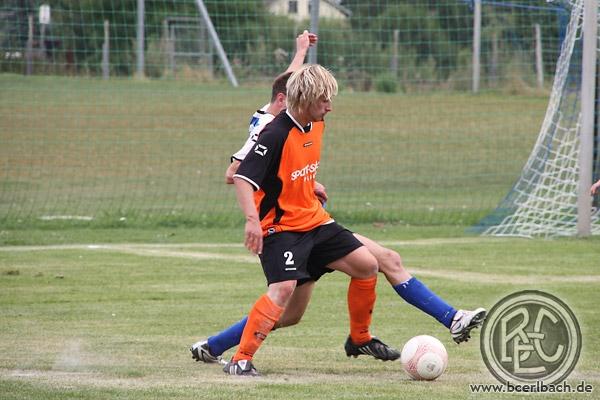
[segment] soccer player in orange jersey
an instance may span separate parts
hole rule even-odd
[[[474,311],[456,310],[441,299],[404,269],[401,258],[397,252],[386,248],[361,235],[354,233],[355,237],[376,257],[380,273],[384,273],[388,281],[399,295],[406,301],[432,316],[449,329],[454,340],[459,343],[468,339],[470,330],[479,325],[485,316],[485,310],[480,308]],[[248,139],[242,148],[232,156],[232,162],[226,173],[226,183],[233,183],[233,177],[240,163],[254,146],[259,135],[265,125],[272,121],[276,114],[285,109],[286,97],[285,84],[291,73],[287,73],[280,76],[274,81],[271,102],[256,112],[251,119]],[[244,318],[218,334],[196,343],[190,349],[195,360],[210,363],[220,361],[220,354],[239,343],[247,318]],[[293,325],[299,322],[307,307],[315,283],[322,274],[332,271],[326,268],[320,269],[309,268],[312,278],[299,280],[285,311],[275,325],[280,328]],[[317,38],[306,31],[297,38],[297,52],[287,71],[292,71],[299,68],[310,45],[316,43]],[[354,356],[369,354],[381,359],[391,359],[388,353],[371,352],[369,348],[356,345],[350,335],[345,345],[346,354]],[[322,202],[328,199],[324,187],[315,181],[314,192]],[[351,283],[349,293],[353,286]]]
[[[239,204],[246,218],[245,233],[245,246],[252,252],[259,255],[268,286],[267,292],[257,300],[249,314],[238,349],[223,371],[232,375],[257,375],[251,359],[280,317],[289,301],[299,280],[312,278],[308,268],[340,270],[351,276],[354,283],[350,290],[348,300],[351,317],[350,337],[375,351],[382,351],[381,346],[396,359],[400,355],[369,334],[369,330],[376,294],[377,261],[369,251],[347,230],[335,222],[322,206],[314,192],[314,183],[319,166],[325,115],[332,110],[332,99],[337,93],[337,82],[331,73],[319,65],[305,65],[291,75],[287,84],[287,110],[277,115],[273,121],[264,128],[254,148],[241,163],[233,178]]]

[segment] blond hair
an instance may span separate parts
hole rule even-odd
[[[327,69],[317,64],[305,64],[293,73],[288,80],[287,85],[287,109],[294,113],[306,110],[310,104],[322,98],[329,100],[334,96],[337,95],[338,89],[337,81]]]

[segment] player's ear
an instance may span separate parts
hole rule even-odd
[[[286,95],[282,93],[278,93],[276,97],[276,99],[279,105],[285,108],[286,102]]]

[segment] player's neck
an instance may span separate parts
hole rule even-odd
[[[294,119],[300,126],[304,126],[308,125],[311,121],[310,117],[306,113],[296,112],[290,112],[290,114]]]
[[[275,104],[272,103],[265,111],[270,114],[276,116],[280,113],[283,109]]]

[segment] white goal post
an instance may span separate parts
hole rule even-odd
[[[578,193],[578,207],[577,232],[579,236],[589,236],[591,232],[591,208],[592,204],[589,189],[592,183],[594,136],[594,128],[596,81],[596,70],[598,35],[598,0],[585,0],[583,23],[583,44],[581,98],[582,120],[580,138],[580,154],[579,159],[580,171]]]

